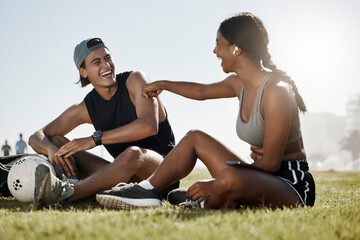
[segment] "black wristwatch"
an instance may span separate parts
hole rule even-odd
[[[97,146],[100,145],[102,145],[101,137],[102,135],[102,131],[100,130],[98,130],[94,132],[92,136],[92,137],[94,141]]]

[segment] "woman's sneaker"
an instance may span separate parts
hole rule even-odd
[[[137,184],[131,183],[127,184],[121,183],[109,190],[104,191],[96,194],[96,200],[102,205],[106,207],[111,208],[123,209],[127,210],[139,208],[157,207],[161,206],[160,194],[156,189],[151,190],[147,190],[143,188]]]
[[[199,202],[191,199],[192,200],[187,200],[179,204],[179,206],[186,208],[194,209],[198,209],[202,207],[201,206]]]
[[[167,197],[167,201],[168,200],[170,204],[180,206],[186,208],[201,208],[200,203],[197,201],[188,196],[187,192],[188,188],[180,188],[170,191]]]
[[[179,204],[192,199],[188,196],[187,192],[188,188],[178,188],[169,192],[169,193],[167,196],[167,200],[170,204],[175,205],[179,205]]]

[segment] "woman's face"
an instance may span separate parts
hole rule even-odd
[[[213,51],[221,62],[221,66],[222,66],[224,72],[227,73],[232,72],[232,65],[235,59],[234,60],[234,55],[233,53],[235,46],[234,44],[230,44],[223,36],[219,30],[217,31],[216,44],[216,45]]]
[[[93,86],[106,87],[110,87],[116,82],[115,77],[115,68],[113,63],[108,49],[104,48],[98,48],[90,53],[84,60],[85,64],[85,68],[80,68],[80,73],[83,77],[87,77]]]

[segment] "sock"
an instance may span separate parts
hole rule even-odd
[[[147,190],[151,190],[155,188],[154,187],[149,181],[145,180],[144,180],[142,181],[138,184],[138,185]]]

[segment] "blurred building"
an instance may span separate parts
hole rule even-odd
[[[360,159],[353,157],[349,149],[344,149],[343,144],[345,140],[350,136],[353,131],[360,131],[360,94],[350,96],[346,104],[346,112],[345,117],[336,115],[331,113],[307,113],[301,116],[302,131],[305,148],[311,169],[318,170],[357,171],[360,170]]]
[[[324,170],[326,166],[322,165],[327,158],[334,156],[338,154],[340,150],[340,142],[345,136],[345,117],[339,116],[332,113],[306,113],[301,115],[301,126],[304,143],[305,148],[307,156],[311,169]],[[337,170],[342,168],[346,163],[349,159],[342,157],[340,157],[336,167],[331,167]]]
[[[354,95],[350,96],[346,104],[346,133],[348,133],[352,131],[360,131],[360,94],[356,94],[358,95]]]
[[[302,133],[304,141],[305,148],[308,154],[309,155],[321,152],[328,149],[328,148],[332,149],[333,143],[337,144],[344,138],[345,134],[345,117],[339,116],[332,113],[306,113],[301,116],[301,125]]]

